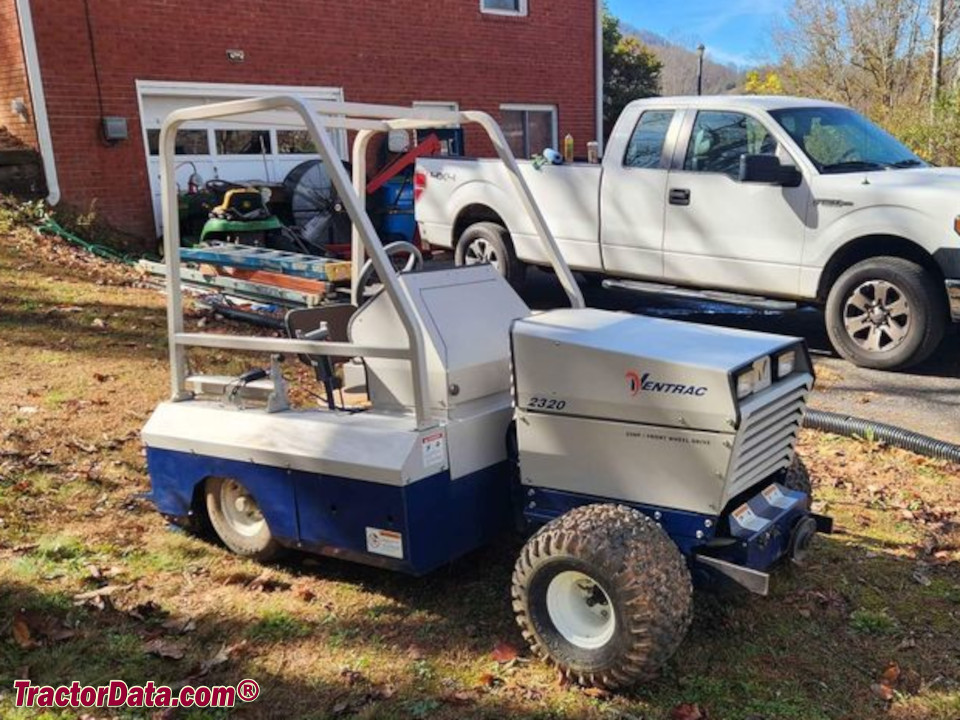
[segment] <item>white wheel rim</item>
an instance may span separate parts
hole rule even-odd
[[[229,480],[221,484],[220,495],[220,504],[225,519],[231,528],[238,533],[246,537],[252,537],[260,533],[265,525],[265,520],[257,503],[253,497],[242,485],[235,481]]]
[[[616,626],[616,616],[608,595],[601,585],[589,576],[577,571],[564,571],[555,576],[547,587],[546,598],[547,612],[557,631],[571,644],[582,649],[597,649],[607,644],[613,636]]]
[[[496,250],[491,243],[482,238],[478,238],[469,243],[465,250],[464,257],[464,265],[471,265],[489,263],[499,270],[499,257]]]

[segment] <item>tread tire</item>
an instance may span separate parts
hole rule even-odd
[[[856,263],[839,276],[830,289],[825,310],[826,329],[834,348],[841,356],[860,367],[887,370],[900,370],[922,362],[936,350],[944,336],[948,322],[944,293],[930,273],[916,262],[893,256],[879,256]],[[872,280],[887,280],[902,289],[911,307],[913,326],[903,344],[893,350],[874,352],[863,349],[853,341],[844,326],[843,317],[845,303],[851,292],[862,284]]]
[[[460,267],[466,265],[466,254],[470,246],[479,240],[485,241],[492,247],[498,259],[498,269],[501,275],[518,291],[525,282],[527,265],[517,258],[511,237],[506,228],[495,222],[484,221],[472,224],[463,231],[457,243],[455,253],[455,266]]]
[[[548,523],[526,543],[517,561],[512,580],[513,607],[523,635],[535,655],[556,666],[565,677],[580,684],[614,689],[652,678],[677,650],[692,621],[692,582],[684,556],[658,524],[638,511],[621,505],[583,505]],[[570,643],[557,631],[546,608],[546,589],[552,579],[565,570],[576,570],[592,577],[607,593],[617,621],[612,637],[602,647],[587,650]]]
[[[281,553],[281,546],[273,537],[266,522],[260,532],[252,537],[244,535],[233,529],[225,517],[221,505],[220,492],[222,485],[230,478],[209,477],[204,484],[204,500],[208,518],[216,534],[227,548],[238,555],[258,561],[265,562],[276,558]]]

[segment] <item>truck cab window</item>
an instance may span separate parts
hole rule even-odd
[[[760,122],[749,116],[739,113],[706,111],[698,113],[688,146],[684,166],[686,171],[722,173],[736,178],[739,172],[740,156],[744,154],[777,154],[777,142]]]
[[[667,132],[674,114],[673,110],[658,110],[644,112],[640,118],[629,141],[624,160],[624,167],[643,168],[659,168],[661,164],[661,158]]]

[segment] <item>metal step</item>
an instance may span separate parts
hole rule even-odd
[[[225,242],[213,242],[193,248],[180,248],[180,262],[193,262],[270,271],[306,278],[331,281],[346,280],[350,278],[350,262],[304,254]]]
[[[714,302],[749,307],[761,310],[784,311],[796,310],[797,306],[796,302],[770,299],[766,297],[709,290],[698,290],[657,283],[631,280],[605,279],[602,284],[605,289],[612,289],[625,290],[644,294],[661,295]]]

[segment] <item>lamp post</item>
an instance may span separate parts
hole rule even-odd
[[[703,62],[704,58],[705,47],[703,43],[700,43],[697,48],[698,59],[697,82],[697,94],[698,96],[702,95]]]

